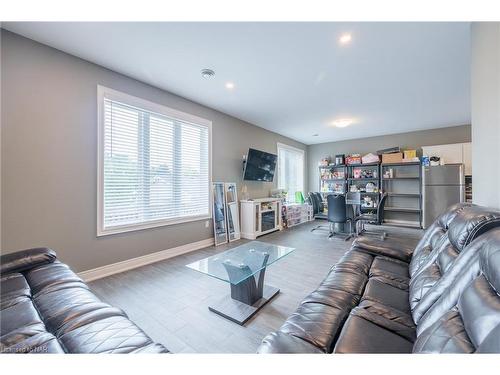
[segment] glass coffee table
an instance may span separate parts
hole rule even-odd
[[[268,302],[279,293],[279,289],[264,284],[265,271],[266,267],[281,259],[296,249],[257,241],[253,241],[187,265],[187,267],[226,282],[230,284],[231,293],[213,305],[209,306],[209,310],[241,325],[245,324],[252,316]]]

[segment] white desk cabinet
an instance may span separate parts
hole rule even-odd
[[[281,221],[281,200],[274,198],[259,198],[261,199],[245,200],[241,200],[241,237],[248,239],[255,239],[260,236],[274,231],[281,230],[282,226]]]

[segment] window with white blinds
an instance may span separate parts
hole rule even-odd
[[[103,235],[209,218],[210,214],[210,142],[211,122],[99,86],[99,116],[100,124],[98,224],[98,234]]]
[[[303,192],[304,188],[304,151],[284,144],[279,143],[277,144],[278,154],[278,188],[283,189],[287,191],[287,201],[291,204],[296,202],[295,192]]]

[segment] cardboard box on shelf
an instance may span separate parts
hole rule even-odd
[[[399,163],[401,163],[403,160],[403,155],[400,151],[399,153],[395,153],[385,154],[382,155],[382,164]]]
[[[362,163],[365,164],[376,163],[380,162],[379,156],[372,153],[368,153],[362,157]]]
[[[357,154],[351,154],[353,155],[348,155],[346,158],[346,164],[349,165],[357,164],[361,164],[362,160],[361,155]]]
[[[404,153],[404,159],[412,159],[416,157],[416,150],[405,150]]]

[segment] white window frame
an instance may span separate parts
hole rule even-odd
[[[98,132],[97,143],[98,147],[97,168],[97,237],[147,229],[184,223],[211,219],[212,215],[212,193],[211,189],[212,183],[212,121],[167,107],[162,105],[99,85],[97,87],[97,114]],[[209,158],[207,187],[209,194],[209,206],[207,215],[199,215],[188,217],[150,221],[146,223],[130,224],[117,226],[107,230],[104,226],[104,154],[105,128],[104,117],[105,113],[104,108],[104,100],[105,98],[133,106],[148,111],[153,112],[176,119],[181,121],[194,123],[198,125],[206,126],[208,130],[208,150]]]
[[[305,197],[305,185],[306,181],[305,175],[306,159],[306,155],[305,150],[300,149],[283,143],[278,142],[277,145],[277,154],[279,159],[279,149],[282,148],[301,153],[303,158],[303,167],[302,186],[301,190]],[[280,162],[278,159],[278,165],[277,167],[278,177],[277,183],[278,189],[280,185],[281,187],[280,180]]]

